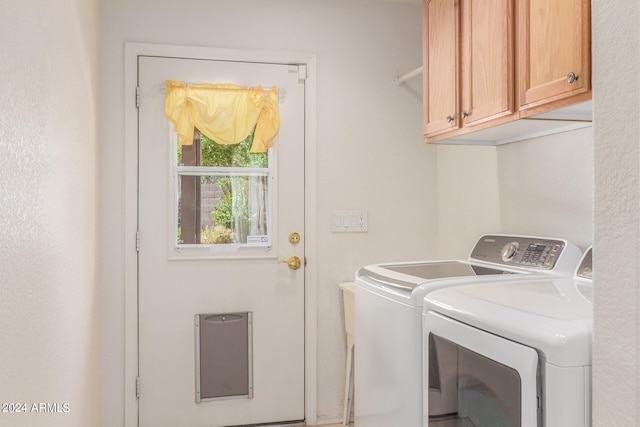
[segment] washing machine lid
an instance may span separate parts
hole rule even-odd
[[[471,326],[537,349],[548,362],[560,366],[584,366],[591,365],[591,344],[593,316],[593,288],[590,281],[583,280],[554,278],[556,279],[545,279],[483,283],[464,285],[434,291],[425,297],[424,311],[433,311]]]
[[[466,278],[489,275],[515,274],[515,271],[492,268],[482,265],[477,265],[464,261],[451,260],[453,261],[436,261],[414,262],[390,264],[380,264],[367,266],[358,270],[357,276],[365,276],[374,279],[388,287],[395,288],[407,291],[411,291],[415,288],[433,280],[457,278]]]
[[[511,235],[483,235],[478,239],[467,260],[446,260],[374,264],[359,269],[356,273],[356,280],[360,277],[367,277],[376,281],[380,286],[400,292],[412,292],[415,288],[432,281],[458,279],[462,281],[481,280],[487,281],[492,275],[496,277],[511,274],[536,274],[569,277],[574,271],[581,254],[576,246],[562,239]],[[442,283],[436,287],[448,286],[452,283]]]

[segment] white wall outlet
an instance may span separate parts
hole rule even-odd
[[[332,232],[368,232],[368,215],[366,211],[332,211]]]

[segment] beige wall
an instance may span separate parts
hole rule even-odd
[[[584,128],[571,131],[493,147],[487,146],[438,146],[438,255],[442,258],[466,258],[479,235],[487,233],[501,233],[563,238],[577,245],[582,251],[593,243],[592,211],[593,207],[593,128]]]
[[[640,127],[638,111],[640,107],[640,83],[636,77],[640,72],[640,7],[637,2],[622,2],[613,7],[605,2],[593,3],[593,76],[595,107],[594,143],[594,161],[595,189],[594,193],[595,323],[593,357],[593,418],[595,426],[640,426],[640,321],[638,315],[640,311],[640,166]],[[620,79],[621,74],[633,77]]]
[[[96,166],[98,89],[98,0],[33,1],[7,0],[0,7],[0,144],[2,163],[0,170],[0,216],[2,223],[0,238],[0,334],[2,341],[0,355],[0,402],[25,402],[27,414],[0,414],[0,425],[16,427],[95,426],[99,424],[99,350],[97,264],[97,170]],[[50,413],[33,413],[33,403],[39,409],[42,402]]]
[[[497,146],[473,146],[443,145],[438,147],[438,195],[437,199],[438,213],[437,225],[438,259],[467,259],[473,245],[481,234],[501,232],[500,209],[500,199],[498,189],[498,165]]]
[[[501,228],[501,232],[542,236],[559,237],[569,240],[583,250],[593,243],[592,209],[593,205],[593,128],[585,128],[550,136],[523,141],[498,147],[498,164]]]

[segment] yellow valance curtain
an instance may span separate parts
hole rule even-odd
[[[255,129],[251,152],[266,152],[279,130],[280,120],[278,109],[278,92],[276,88],[264,89],[259,86],[255,88],[239,87],[232,84],[198,84],[188,85],[181,82],[166,81],[165,115],[174,126],[181,145],[191,145],[193,141],[194,127],[209,138],[220,144],[236,144],[242,141]]]

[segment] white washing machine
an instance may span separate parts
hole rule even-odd
[[[425,408],[429,408],[434,392],[449,402],[452,412],[437,417],[424,414],[424,426],[437,427],[451,426],[536,427],[583,427],[591,425],[591,354],[592,332],[592,251],[590,247],[583,257],[573,278],[563,278],[487,283],[442,289],[426,295],[424,307],[424,384],[429,393],[425,394]]]
[[[572,276],[581,254],[577,247],[562,239],[499,235],[485,235],[478,240],[467,260],[428,261],[370,265],[359,269],[356,274],[355,287],[355,334],[357,338],[354,379],[355,419],[357,427],[422,427],[423,417],[422,376],[423,358],[422,335],[422,310],[425,294],[447,286],[539,277]],[[437,415],[449,414],[452,409],[445,398],[438,407],[437,396],[431,400],[430,413]]]

